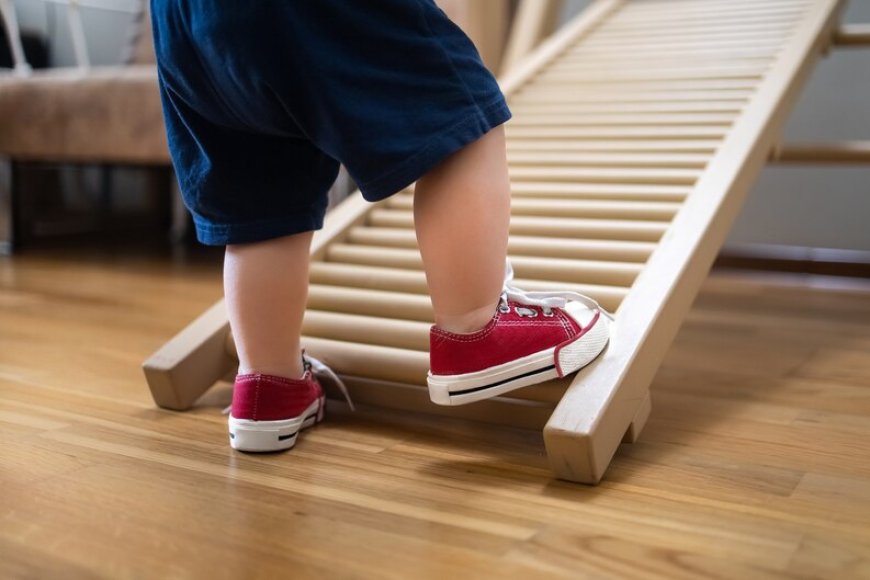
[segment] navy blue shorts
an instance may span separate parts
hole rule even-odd
[[[212,245],[254,242],[321,228],[327,204],[327,192],[343,163],[369,202],[383,199],[411,184],[446,157],[511,118],[497,81],[482,63],[470,39],[429,0],[152,0],[152,15],[161,91],[170,151],[187,207],[192,211],[199,241]]]

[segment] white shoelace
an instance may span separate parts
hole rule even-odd
[[[589,308],[598,310],[612,321],[614,316],[598,304],[594,299],[574,291],[549,291],[527,292],[511,285],[514,275],[511,263],[507,260],[503,292],[500,307],[504,313],[504,307],[509,309],[508,300],[524,305],[541,307],[547,316],[551,308],[565,308],[569,299],[580,302]]]
[[[346,385],[334,371],[327,365],[320,360],[303,353],[303,364],[306,370],[311,370],[313,374],[329,377],[336,385],[342,393],[346,400],[351,410],[355,412],[355,408]],[[221,413],[226,415],[230,413],[232,405],[228,405]]]
[[[320,360],[303,353],[303,361],[307,363],[315,375],[324,375],[330,378],[336,385],[342,393],[346,400],[351,410],[355,412],[355,408],[346,385],[334,371],[327,365]]]

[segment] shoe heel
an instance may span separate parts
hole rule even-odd
[[[428,390],[431,402],[438,405],[445,406],[449,406],[453,405],[449,390],[446,386],[437,384],[435,384],[431,379],[427,381]]]
[[[278,428],[271,429],[261,426],[250,427],[230,424],[230,446],[238,451],[259,452],[279,451],[292,448],[295,444],[297,437],[297,433],[293,431],[292,435],[282,435]]]

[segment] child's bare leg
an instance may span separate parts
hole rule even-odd
[[[504,130],[499,126],[453,155],[417,181],[415,192],[414,214],[416,230],[434,310],[436,324],[444,330],[460,333],[471,332],[483,327],[493,316],[503,285],[510,213],[510,188],[506,160]]]
[[[257,243],[226,246],[224,280],[226,303],[240,361],[239,373],[255,372],[299,379],[303,373],[300,350],[300,339],[303,316],[307,299],[310,245],[313,232],[299,234]]]

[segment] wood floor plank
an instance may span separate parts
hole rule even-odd
[[[109,252],[38,251],[0,261],[0,432],[6,443],[0,450],[0,577],[277,577],[292,569],[294,577],[482,578],[615,577],[672,578],[861,578],[870,570],[870,396],[867,351],[870,346],[870,288],[831,285],[829,280],[714,273],[705,285],[652,386],[653,411],[638,443],[621,447],[602,485],[592,488],[552,480],[539,432],[449,418],[365,409],[356,413],[332,401],[329,421],[306,433],[292,453],[248,456],[228,449],[224,408],[231,396],[229,384],[219,383],[187,414],[159,410],[151,402],[139,364],[158,345],[221,293],[219,255],[177,262],[159,253],[131,257],[131,265]]]
[[[606,578],[624,578],[633,577],[666,580],[679,579],[690,580],[699,578],[714,579],[749,578],[757,579],[792,578],[789,574],[760,566],[748,565],[728,557],[698,557],[693,551],[666,548],[584,530],[572,530],[551,526],[530,541],[517,546],[508,556],[511,561],[541,566],[551,572],[566,573],[580,569],[588,571],[591,576]]]

